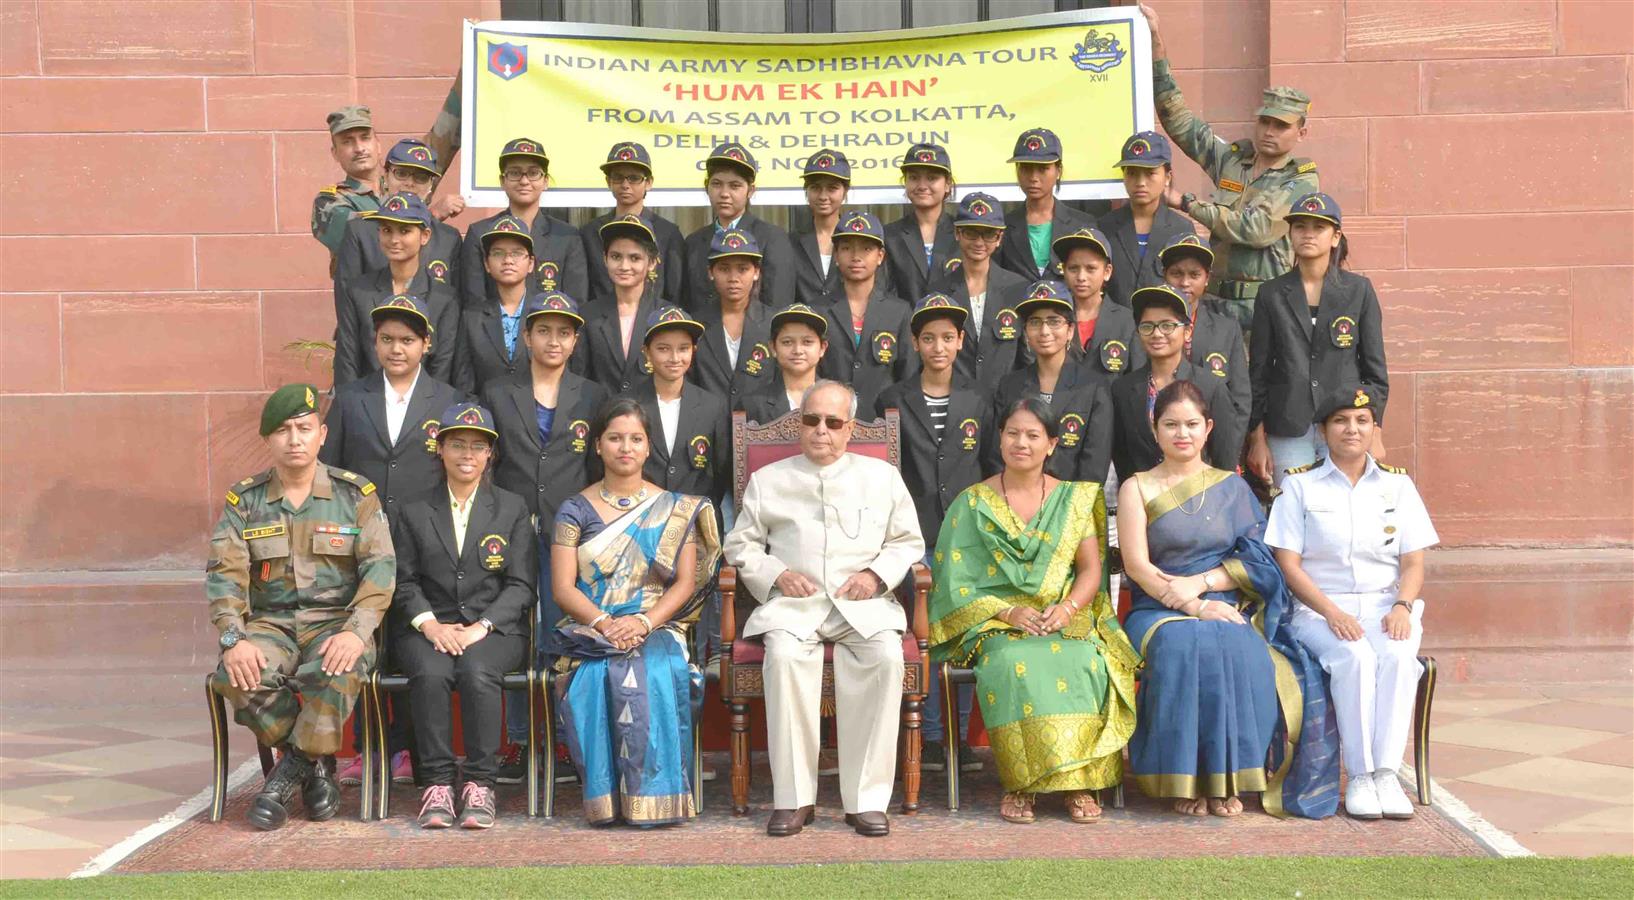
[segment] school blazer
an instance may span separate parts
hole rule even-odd
[[[1104,482],[1110,467],[1115,423],[1108,389],[1100,378],[1086,366],[1075,363],[1069,358],[1059,377],[1048,406],[1057,426],[1058,440],[1056,450],[1046,459],[1045,472],[1064,481]],[[1008,375],[1001,383],[993,407],[995,427],[1009,407],[1024,396],[1038,396],[1040,389],[1036,363]],[[996,470],[999,463],[996,438],[992,458]]]
[[[650,380],[651,372],[644,355],[642,340],[649,316],[658,304],[658,299],[647,293],[640,301],[636,311],[628,353],[625,352],[615,298],[610,295],[595,300],[584,308],[586,323],[581,330],[578,341],[584,352],[585,367],[583,373],[586,378],[602,386],[609,394],[618,395],[627,394],[634,385]]]
[[[443,478],[444,468],[437,451],[436,436],[439,416],[450,406],[469,398],[467,394],[433,377],[423,370],[412,392],[397,441],[388,438],[385,402],[385,374],[379,370],[339,387],[325,419],[328,434],[319,454],[320,461],[361,475],[373,483],[389,518],[396,518],[403,505]]]
[[[491,469],[495,485],[522,497],[539,522],[550,528],[561,502],[600,477],[601,468],[590,445],[589,425],[608,396],[603,388],[570,372],[563,372],[549,443],[540,444],[531,377],[491,382],[483,392],[483,404],[492,412],[499,435]]]
[[[743,395],[731,408],[745,412],[747,422],[765,425],[796,409],[789,401],[781,371],[774,368],[770,377],[752,391]],[[859,411],[866,409],[859,404]]]
[[[757,217],[751,212],[745,212],[738,221],[738,227],[754,236],[762,252],[761,275],[752,298],[775,309],[795,301],[795,262],[793,246],[788,233],[778,226]],[[709,273],[709,250],[716,226],[713,221],[687,235],[685,241],[687,287],[685,295],[679,301],[685,308],[696,313],[718,304],[719,300]]]
[[[1126,480],[1135,474],[1153,468],[1162,458],[1146,409],[1147,386],[1151,371],[1149,363],[1120,377],[1112,384],[1111,392],[1115,421],[1113,462],[1120,480]],[[1231,409],[1228,392],[1221,380],[1202,372],[1188,361],[1182,360],[1176,372],[1177,379],[1191,381],[1200,389],[1214,416],[1214,428],[1203,452],[1209,464],[1224,471],[1233,471],[1237,468],[1245,435],[1232,416],[1222,415],[1220,411]]]
[[[1126,308],[1130,308],[1132,293],[1139,288],[1160,284],[1164,281],[1159,259],[1160,250],[1181,235],[1196,233],[1191,220],[1165,206],[1159,206],[1152,223],[1146,256],[1141,256],[1131,208],[1126,205],[1101,216],[1097,226],[1109,240],[1108,250],[1113,268],[1112,276],[1105,286],[1105,297]]]
[[[933,241],[931,260],[927,263],[917,221],[910,208],[906,208],[904,215],[884,227],[886,257],[884,269],[888,270],[889,277],[887,285],[891,292],[913,305],[929,292],[929,286],[935,274],[943,271],[949,260],[959,256],[960,250],[955,236],[952,216],[944,212],[938,221]]]
[[[795,295],[799,302],[815,306],[824,295],[841,288],[842,282],[838,267],[832,263],[826,275],[822,269],[820,249],[815,233],[808,231],[794,231],[790,236],[794,252],[795,274]],[[885,275],[886,267],[881,266],[880,276]]]
[[[1189,361],[1209,377],[1224,380],[1237,423],[1235,427],[1246,436],[1251,409],[1252,393],[1250,375],[1241,329],[1234,315],[1224,308],[1224,301],[1206,293],[1200,303],[1194,323]],[[1217,418],[1222,414],[1217,410],[1215,414]]]
[[[888,294],[877,284],[868,302],[860,342],[854,343],[850,308],[843,290],[826,296],[817,310],[828,318],[827,336],[828,347],[818,367],[819,376],[849,384],[857,394],[858,409],[872,409],[879,392],[891,384],[913,375],[919,368],[918,356],[914,349],[910,322],[911,308],[904,300]]]
[[[460,336],[455,355],[453,385],[467,393],[478,396],[487,384],[496,380],[526,376],[530,370],[530,359],[522,334],[518,334],[514,356],[508,353],[504,338],[502,318],[498,301],[463,310],[461,314]]]
[[[955,361],[955,373],[991,392],[1005,375],[1032,361],[1032,353],[1025,343],[1023,324],[1014,309],[1031,285],[1026,279],[994,263],[989,265],[986,301],[980,323],[967,314],[964,343]],[[958,259],[953,259],[931,283],[929,290],[945,293],[970,312],[972,308],[966,280]]]
[[[683,385],[673,445],[665,441],[655,385],[648,381],[634,387],[631,394],[642,406],[652,427],[649,443],[650,452],[643,469],[643,477],[667,490],[710,499],[718,507],[729,486],[732,472],[732,448],[728,407],[721,397],[693,384]]]
[[[653,232],[656,240],[659,260],[655,280],[649,283],[648,292],[667,298],[678,298],[682,296],[686,286],[686,266],[684,238],[678,227],[673,222],[649,209],[641,213],[642,220]],[[604,247],[599,230],[614,218],[615,212],[609,212],[592,219],[580,229],[586,260],[589,297],[614,296],[614,287],[606,267]],[[572,294],[578,300],[585,299]]]
[[[523,498],[485,482],[478,486],[462,546],[456,549],[453,516],[446,480],[439,479],[431,489],[406,504],[391,526],[398,570],[392,606],[396,627],[408,632],[412,618],[428,611],[440,622],[463,625],[487,618],[499,634],[526,635],[525,616],[537,600],[538,542],[531,515]]]
[[[334,282],[340,284],[376,269],[388,267],[389,263],[379,245],[378,232],[379,224],[372,220],[356,215],[348,224],[335,258]],[[434,221],[431,238],[420,252],[421,269],[432,279],[457,289],[462,239],[458,230],[442,221]]]
[[[928,549],[935,546],[944,517],[956,497],[964,490],[997,470],[989,467],[996,440],[992,417],[992,404],[987,394],[955,373],[943,435],[937,440],[918,374],[885,389],[876,400],[874,414],[883,418],[886,409],[895,408],[900,414],[901,474],[914,500],[922,537]]]
[[[530,229],[535,260],[535,271],[528,276],[528,296],[543,291],[561,291],[582,304],[589,298],[587,266],[583,241],[575,227],[540,208],[536,213]],[[459,292],[462,306],[469,308],[487,302],[497,302],[497,289],[484,266],[481,237],[503,212],[477,221],[469,226],[462,246],[459,270]]]
[[[771,353],[770,324],[772,312],[768,306],[751,300],[745,312],[738,355],[735,365],[729,356],[718,303],[698,313],[697,319],[706,327],[695,350],[693,364],[688,373],[689,380],[726,401],[729,409],[736,409],[740,400],[765,384],[778,369]]]
[[[1077,341],[1076,323],[1071,338],[1071,354],[1073,359],[1090,372],[1103,384],[1108,386],[1123,373],[1145,364],[1146,354],[1139,340],[1133,315],[1129,308],[1113,303],[1103,290],[1103,301],[1097,316],[1096,328],[1089,341],[1081,345]]]
[[[1255,306],[1249,356],[1252,397],[1249,429],[1264,423],[1267,435],[1290,437],[1302,435],[1312,424],[1317,403],[1341,385],[1355,383],[1372,387],[1378,393],[1373,415],[1382,422],[1389,388],[1379,302],[1371,282],[1363,276],[1332,267],[1325,278],[1316,323],[1312,326],[1306,297],[1297,269],[1262,284]]]
[[[379,369],[371,311],[393,296],[390,270],[383,268],[364,273],[335,289],[335,309],[337,326],[333,364],[333,384],[338,387]],[[431,346],[422,363],[426,371],[439,380],[451,382],[459,336],[459,306],[453,286],[431,279],[423,267],[411,281],[406,292],[420,301],[432,325]]]
[[[995,261],[1001,266],[1023,277],[1030,283],[1043,277],[1056,278],[1055,266],[1061,261],[1052,247],[1046,268],[1042,271],[1035,267],[1028,236],[1025,205],[1023,203],[1004,217],[1006,226]],[[1051,240],[1082,227],[1094,225],[1094,219],[1089,215],[1069,206],[1057,198],[1053,212]]]

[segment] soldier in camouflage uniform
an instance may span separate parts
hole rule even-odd
[[[343,181],[320,189],[314,201],[311,219],[311,233],[331,252],[331,270],[333,270],[333,256],[340,249],[350,218],[378,209],[381,197],[380,175],[382,160],[379,144],[372,127],[371,111],[367,106],[350,105],[328,114],[327,123],[331,136],[331,154],[347,175]]]
[[[215,689],[235,708],[235,720],[250,729],[261,744],[278,748],[283,754],[249,809],[250,822],[265,831],[283,826],[296,793],[300,794],[312,821],[332,818],[340,802],[333,755],[341,746],[344,727],[375,658],[374,637],[395,588],[395,560],[388,525],[373,484],[353,473],[318,463],[318,453],[325,435],[313,386],[295,383],[276,390],[263,409],[259,430],[273,455],[274,467],[233,485],[213,534],[206,581],[212,622],[220,631],[221,663],[213,677]]]
[[[1170,188],[1164,200],[1209,228],[1215,256],[1210,292],[1224,299],[1247,337],[1252,325],[1254,301],[1261,284],[1288,271],[1294,265],[1285,217],[1294,199],[1321,190],[1315,162],[1293,156],[1294,147],[1307,135],[1308,96],[1292,87],[1266,88],[1251,137],[1228,143],[1188,108],[1172,74],[1155,12],[1144,4],[1140,7],[1148,20],[1152,37],[1154,97],[1162,125],[1173,143],[1206,171],[1216,188],[1207,202]]]

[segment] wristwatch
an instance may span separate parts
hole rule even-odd
[[[494,624],[491,621],[484,617],[479,619],[477,624],[482,625],[490,635],[496,631]]]
[[[234,625],[229,627],[220,635],[219,642],[220,648],[224,651],[230,649],[236,645],[245,635]]]
[[[1409,600],[1398,599],[1392,605],[1393,608],[1397,606],[1403,607],[1411,614],[1416,611],[1416,605],[1423,601],[1417,599]]]
[[[1180,209],[1183,212],[1189,213],[1190,206],[1198,200],[1196,193],[1186,192],[1181,195]]]

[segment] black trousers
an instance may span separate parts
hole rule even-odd
[[[464,780],[493,787],[504,726],[501,681],[503,674],[520,668],[527,648],[524,636],[493,634],[470,646],[459,657],[440,652],[418,632],[398,635],[394,645],[394,657],[401,671],[409,677],[414,737],[419,754],[417,776],[422,785],[453,785],[456,768],[452,731],[452,692],[459,691],[465,754]]]

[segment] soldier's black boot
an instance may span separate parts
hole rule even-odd
[[[302,798],[311,821],[324,821],[330,819],[337,813],[340,801],[340,790],[336,777],[337,766],[333,755],[325,755],[313,761],[312,767],[306,777],[302,792]]]
[[[289,808],[307,780],[313,766],[312,760],[286,746],[279,761],[270,772],[262,789],[253,799],[248,812],[248,820],[258,828],[264,830],[274,830],[283,826],[288,820]]]

